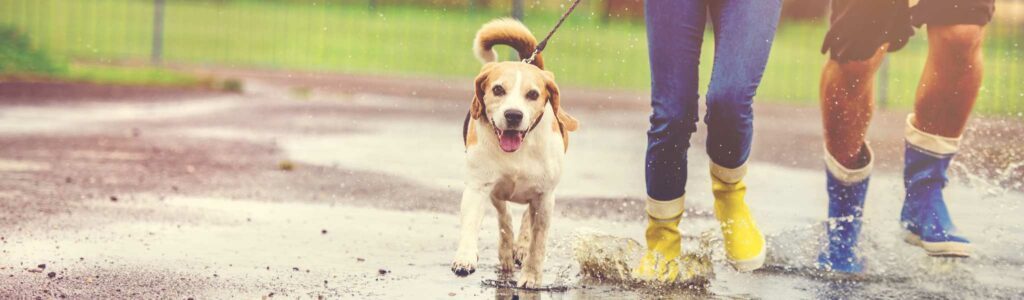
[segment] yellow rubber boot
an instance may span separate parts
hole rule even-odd
[[[681,236],[678,225],[682,217],[684,197],[680,197],[674,200],[668,201],[647,200],[648,227],[645,232],[645,236],[647,244],[647,251],[633,272],[634,277],[643,281],[657,281],[667,283],[677,281],[680,271],[678,259],[681,253]]]
[[[739,173],[735,172],[721,171],[724,168],[717,166],[712,166],[712,189],[715,199],[714,208],[716,218],[719,222],[722,230],[725,250],[728,261],[735,269],[742,272],[755,270],[763,266],[765,255],[765,238],[758,228],[744,200],[746,188],[741,179],[745,169]],[[730,183],[720,178],[736,180]]]

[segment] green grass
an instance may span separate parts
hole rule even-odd
[[[372,12],[364,5],[342,4],[305,1],[167,1],[164,58],[172,62],[348,72],[370,74],[395,74],[470,78],[480,68],[469,50],[473,35],[482,23],[505,14],[500,11],[381,6]],[[152,0],[101,0],[79,1],[45,0],[0,0],[0,23],[11,23],[32,34],[37,45],[62,59],[99,61],[148,58],[151,44]],[[644,24],[625,22],[602,23],[598,16],[585,9],[573,14],[550,44],[545,54],[548,66],[563,85],[638,90],[646,89],[650,85]],[[784,23],[779,29],[757,101],[816,103],[820,68],[827,58],[817,51],[828,25],[817,23]],[[1024,64],[1023,31],[1018,27],[992,24],[985,47],[986,57],[985,80],[978,103],[978,110],[989,113],[1014,114],[1024,111]],[[907,48],[890,56],[888,106],[910,108],[927,50],[921,31]],[[526,23],[538,35],[545,34],[561,12],[528,10]],[[709,32],[705,39],[701,68],[702,86],[706,86],[714,50],[713,37]]]
[[[132,67],[86,64],[80,64],[76,63],[70,65],[67,73],[60,77],[64,80],[86,82],[101,84],[136,85],[163,86],[195,86],[207,84],[209,80],[204,80],[193,75],[172,71],[166,69],[150,67]]]

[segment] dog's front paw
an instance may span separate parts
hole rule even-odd
[[[476,268],[477,259],[477,255],[473,254],[457,254],[453,262],[452,261],[451,269],[455,275],[463,277],[467,276],[475,272]]]
[[[516,243],[513,249],[512,254],[514,261],[515,265],[522,266],[523,262],[526,261],[527,254],[529,250],[529,243]]]
[[[506,273],[513,272],[518,261],[514,257],[514,253],[512,248],[499,248],[499,265],[500,271]]]
[[[540,287],[542,283],[541,272],[539,271],[532,271],[524,270],[520,276],[517,283],[520,288],[534,289]]]

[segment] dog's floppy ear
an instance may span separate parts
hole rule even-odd
[[[485,113],[484,95],[486,94],[487,86],[489,83],[489,76],[496,63],[487,63],[482,67],[480,72],[475,79],[474,88],[474,97],[471,105],[470,112],[472,119],[478,119]]]
[[[554,80],[554,74],[549,71],[543,71],[544,76],[545,86],[549,96],[549,99],[557,120],[563,127],[566,131],[574,131],[578,129],[578,121],[563,110],[560,104],[560,92],[558,87]]]

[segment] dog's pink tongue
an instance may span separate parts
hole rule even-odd
[[[506,131],[501,135],[499,143],[502,150],[506,152],[513,152],[519,149],[523,139],[523,135],[517,131]]]

